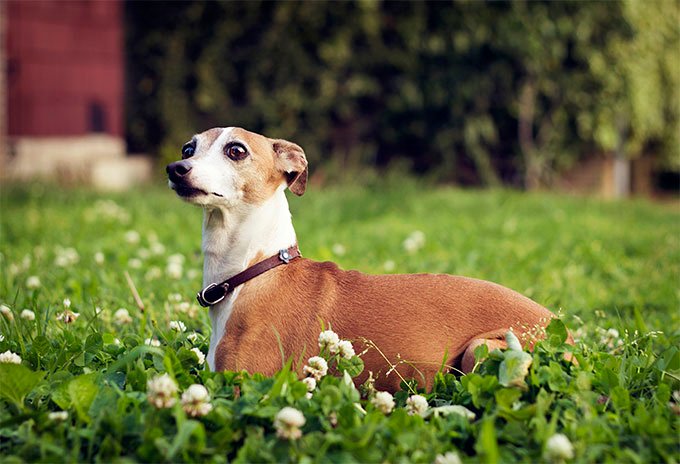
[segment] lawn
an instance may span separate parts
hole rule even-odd
[[[3,461],[211,461],[456,462],[561,461],[586,462],[679,462],[680,380],[680,210],[677,203],[657,204],[642,200],[607,202],[591,198],[499,191],[476,191],[429,187],[417,181],[392,178],[366,186],[313,189],[290,202],[301,250],[307,258],[337,261],[341,267],[371,273],[444,272],[491,280],[517,290],[560,314],[561,322],[552,324],[548,337],[530,356],[531,366],[508,384],[507,369],[517,351],[495,352],[468,377],[439,373],[433,391],[419,392],[427,401],[427,408],[414,409],[413,384],[395,395],[395,409],[385,408],[368,388],[360,392],[342,375],[322,377],[309,399],[306,386],[286,367],[274,378],[207,371],[200,357],[207,352],[210,329],[207,313],[193,301],[201,283],[201,210],[181,202],[163,185],[118,195],[46,185],[1,187],[0,284],[0,353],[12,352],[21,358],[20,364],[0,362],[0,455]],[[196,392],[205,409],[197,412],[178,399]],[[578,340],[575,349],[563,345],[565,324]],[[134,300],[126,271],[142,299],[144,312]],[[572,349],[579,363],[566,363],[561,353]],[[302,412],[302,420],[294,413],[279,415],[284,406]],[[192,383],[206,386],[209,398],[202,397]],[[324,353],[332,365],[339,359]]]

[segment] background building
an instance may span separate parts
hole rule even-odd
[[[9,162],[2,164],[7,168],[5,174],[14,178],[57,177],[68,181],[77,180],[113,187],[123,178],[149,175],[149,162],[126,158],[124,134],[124,68],[123,3],[114,1],[43,1],[3,1],[4,47],[5,112],[0,129],[6,137],[5,154]]]

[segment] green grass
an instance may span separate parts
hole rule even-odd
[[[655,204],[642,200],[606,202],[590,198],[498,191],[473,191],[427,187],[416,181],[390,179],[361,188],[341,187],[310,191],[302,198],[291,198],[291,208],[303,255],[367,272],[445,272],[491,280],[517,290],[555,311],[577,338],[578,366],[563,362],[561,328],[553,326],[550,339],[537,348],[523,388],[503,386],[503,354],[495,353],[471,376],[439,375],[433,392],[423,392],[432,407],[461,404],[477,416],[470,421],[457,414],[433,414],[426,418],[405,414],[406,391],[396,395],[397,408],[386,417],[339,377],[325,376],[311,400],[306,398],[304,386],[286,368],[274,378],[207,372],[190,350],[195,347],[207,354],[208,316],[192,299],[201,285],[200,210],[177,200],[172,192],[160,186],[129,193],[107,195],[50,185],[4,186],[1,191],[0,302],[11,309],[14,319],[0,316],[0,353],[10,350],[22,357],[22,367],[0,363],[0,453],[6,461],[109,461],[121,457],[143,461],[263,461],[298,460],[434,462],[435,456],[454,450],[466,462],[546,460],[546,440],[557,431],[570,437],[576,462],[680,462],[678,439],[678,401],[671,393],[680,389],[680,310],[680,216],[678,204]],[[206,385],[212,398],[213,412],[201,418],[189,418],[179,406],[157,410],[147,402],[147,381],[159,372],[168,372],[183,392],[192,382]],[[277,439],[272,418],[287,404],[303,411],[306,421],[300,441]],[[67,298],[80,317],[70,325],[56,321]],[[424,247],[408,253],[402,243],[416,230],[425,235]],[[147,310],[138,310],[123,273],[129,271]],[[134,322],[117,325],[112,314],[120,308],[128,309]],[[181,320],[189,327],[185,334],[168,330],[170,320]],[[182,278],[168,274],[170,260],[181,261]],[[65,422],[48,418],[48,411],[68,411]],[[41,286],[32,290],[26,285],[30,276],[38,276]],[[161,347],[145,347],[143,340],[158,337]],[[35,312],[35,322],[19,316],[25,308]]]

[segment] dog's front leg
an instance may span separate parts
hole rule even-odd
[[[281,355],[281,349],[274,336],[243,336],[246,334],[233,334],[228,331],[217,347],[215,359],[215,371],[236,371],[245,370],[252,374],[259,373],[270,376],[282,368],[285,363]]]

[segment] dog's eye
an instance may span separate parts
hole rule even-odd
[[[243,159],[248,156],[248,152],[243,145],[236,143],[228,144],[225,148],[225,152],[227,156],[233,160],[238,161]]]
[[[195,151],[195,142],[192,141],[187,143],[183,146],[181,152],[182,154],[182,158],[185,159],[190,157],[194,155]]]

